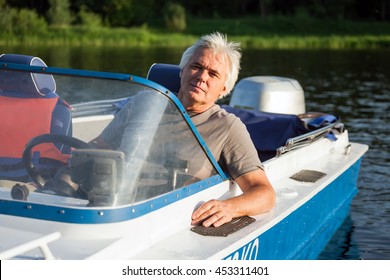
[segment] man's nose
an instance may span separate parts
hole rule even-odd
[[[199,69],[198,76],[198,80],[201,82],[206,82],[208,78],[208,73],[206,69],[201,69],[200,71]]]

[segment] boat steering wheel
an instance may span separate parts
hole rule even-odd
[[[70,136],[55,134],[42,134],[30,140],[27,144],[24,150],[23,155],[23,163],[26,170],[29,175],[35,184],[37,185],[38,189],[44,189],[46,185],[50,179],[46,179],[43,175],[38,172],[38,168],[33,164],[32,159],[32,151],[33,147],[43,143],[59,143],[64,144],[77,149],[90,148],[91,146],[87,143],[83,141]]]

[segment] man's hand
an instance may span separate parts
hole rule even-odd
[[[206,227],[213,226],[218,227],[225,223],[229,222],[234,218],[247,215],[249,216],[258,214],[269,211],[275,206],[275,193],[263,170],[259,169],[248,173],[247,173],[235,179],[235,180],[243,192],[241,195],[224,200],[211,200],[203,204],[192,213],[192,224],[195,225],[201,224]]]
[[[225,201],[215,200],[211,200],[201,205],[201,206],[193,212],[192,217],[192,225],[196,225],[201,224],[206,227],[212,226],[217,227],[225,223],[230,222],[234,218],[233,213],[234,215],[234,210],[231,204]]]

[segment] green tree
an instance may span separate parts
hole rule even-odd
[[[185,30],[186,28],[186,19],[185,10],[183,6],[179,4],[169,2],[164,8],[164,18],[166,26],[171,30],[181,32]]]
[[[25,34],[43,34],[47,29],[47,24],[44,18],[38,15],[35,11],[27,9],[21,9],[19,10],[18,10],[15,17],[13,17],[13,24],[15,27],[15,33],[18,34],[24,35]]]
[[[99,15],[92,12],[85,6],[83,5],[78,13],[77,18],[77,23],[81,25],[86,27],[91,28],[101,27],[102,25],[102,20],[100,16]]]
[[[11,8],[7,6],[2,6],[0,9],[0,27],[1,33],[5,34],[16,35],[26,35],[24,34],[35,35],[42,34],[47,31],[47,24],[44,18],[39,16],[35,11],[27,9],[21,9]]]
[[[71,24],[73,18],[70,9],[70,5],[68,0],[49,0],[49,9],[47,12],[47,16],[48,20],[51,25],[60,26],[66,26]]]
[[[153,5],[155,0],[144,0],[140,1],[132,0],[106,0],[102,3],[103,7],[103,12],[105,16],[105,20],[108,21],[111,26],[121,26],[125,27],[134,26],[139,26],[147,23],[148,19],[154,16],[154,9]]]
[[[12,9],[7,6],[3,5],[5,6],[0,6],[0,32],[4,34],[13,34],[14,29],[13,22],[13,18],[16,17],[17,11],[16,9]]]
[[[258,0],[258,7],[261,18],[264,18],[268,16],[269,12],[269,6],[271,5],[272,1],[273,0]]]

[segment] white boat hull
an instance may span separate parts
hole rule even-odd
[[[356,182],[361,158],[367,149],[365,145],[352,143],[348,150],[348,136],[346,131],[336,142],[325,139],[320,140],[302,149],[296,150],[277,158],[272,159],[264,163],[266,171],[275,189],[277,195],[276,208],[268,213],[256,216],[256,221],[243,229],[226,237],[215,237],[203,236],[191,231],[190,216],[196,204],[207,199],[233,196],[239,193],[239,188],[227,181],[186,197],[140,217],[123,222],[95,224],[80,224],[64,223],[4,215],[0,216],[3,229],[1,251],[6,250],[12,242],[14,235],[10,235],[4,228],[24,230],[27,240],[33,236],[43,236],[59,232],[59,238],[47,244],[54,258],[61,259],[311,259],[316,258],[347,215],[351,201],[357,191]],[[302,169],[316,170],[328,174],[316,183],[301,183],[288,178]],[[18,258],[42,258],[42,252],[38,249],[22,253]],[[104,211],[95,210],[96,214],[104,216]],[[152,203],[146,203],[145,207],[153,207]],[[188,189],[182,192],[192,191]]]

